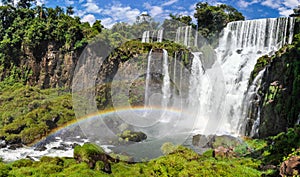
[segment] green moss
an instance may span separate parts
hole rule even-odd
[[[6,137],[6,140],[13,141],[20,141],[21,143],[28,144],[47,135],[51,130],[64,124],[76,118],[72,107],[71,94],[63,91],[60,89],[48,89],[42,90],[36,87],[24,86],[20,84],[16,84],[12,86],[7,86],[1,89],[0,90],[0,128],[1,126],[0,136]]]
[[[106,152],[100,147],[94,144],[90,143],[86,143],[82,146],[77,145],[74,149],[74,157],[79,157],[85,162],[89,162],[91,160],[91,156],[99,154],[102,154]]]

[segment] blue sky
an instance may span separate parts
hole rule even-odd
[[[71,5],[74,7],[75,15],[80,17],[84,21],[92,23],[97,19],[101,20],[105,27],[110,28],[115,22],[124,22],[133,23],[138,15],[142,13],[149,13],[155,20],[161,21],[166,18],[167,18],[170,13],[188,15],[193,16],[196,2],[206,2],[203,0],[130,0],[115,0],[111,1],[105,0],[37,0],[37,5],[44,4],[47,6],[54,7],[58,5],[64,7]],[[220,3],[228,4],[239,10],[247,19],[268,18],[284,16],[287,16],[292,13],[292,9],[296,7],[300,2],[300,0],[209,0],[211,1],[206,1],[213,5]]]

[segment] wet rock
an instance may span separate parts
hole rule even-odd
[[[73,149],[80,144],[74,143],[69,146]]]
[[[124,130],[120,136],[120,138],[121,138],[126,141],[139,142],[147,139],[147,135],[145,133],[141,132],[136,132],[128,130],[125,130],[125,132]]]
[[[6,141],[4,140],[0,140],[0,149],[3,148],[7,147]]]
[[[57,150],[67,151],[69,147],[69,145],[65,144],[61,143],[63,144],[61,144],[57,147],[53,147],[52,149]]]
[[[44,151],[48,149],[44,146],[40,146],[38,147],[37,147],[33,150],[36,151]]]
[[[13,144],[9,146],[8,149],[12,150],[16,150],[17,148],[21,148],[24,146],[21,144]]]
[[[239,54],[241,54],[243,50],[244,49],[238,49],[235,51]]]
[[[280,175],[283,177],[293,176],[297,176],[300,175],[300,156],[294,156],[290,158],[282,163],[280,167]]]

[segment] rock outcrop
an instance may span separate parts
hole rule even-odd
[[[289,177],[296,176],[300,175],[300,156],[294,156],[290,158],[282,163],[280,167],[280,175],[283,177]]]

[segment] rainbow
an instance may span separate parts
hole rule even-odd
[[[49,137],[51,137],[55,136],[61,132],[63,130],[69,128],[71,128],[87,121],[97,119],[100,117],[104,117],[109,115],[113,115],[113,114],[118,112],[120,113],[130,111],[139,112],[143,113],[142,112],[149,110],[150,111],[167,111],[168,113],[172,113],[178,115],[182,115],[182,114],[186,115],[190,115],[189,113],[183,110],[175,109],[174,108],[162,109],[163,108],[157,106],[153,106],[150,108],[146,108],[143,106],[137,106],[133,107],[124,107],[116,109],[108,109],[99,111],[94,113],[88,114],[85,116],[75,119],[64,124],[56,128],[51,130],[48,134],[41,139],[35,141],[28,146],[35,146]]]

